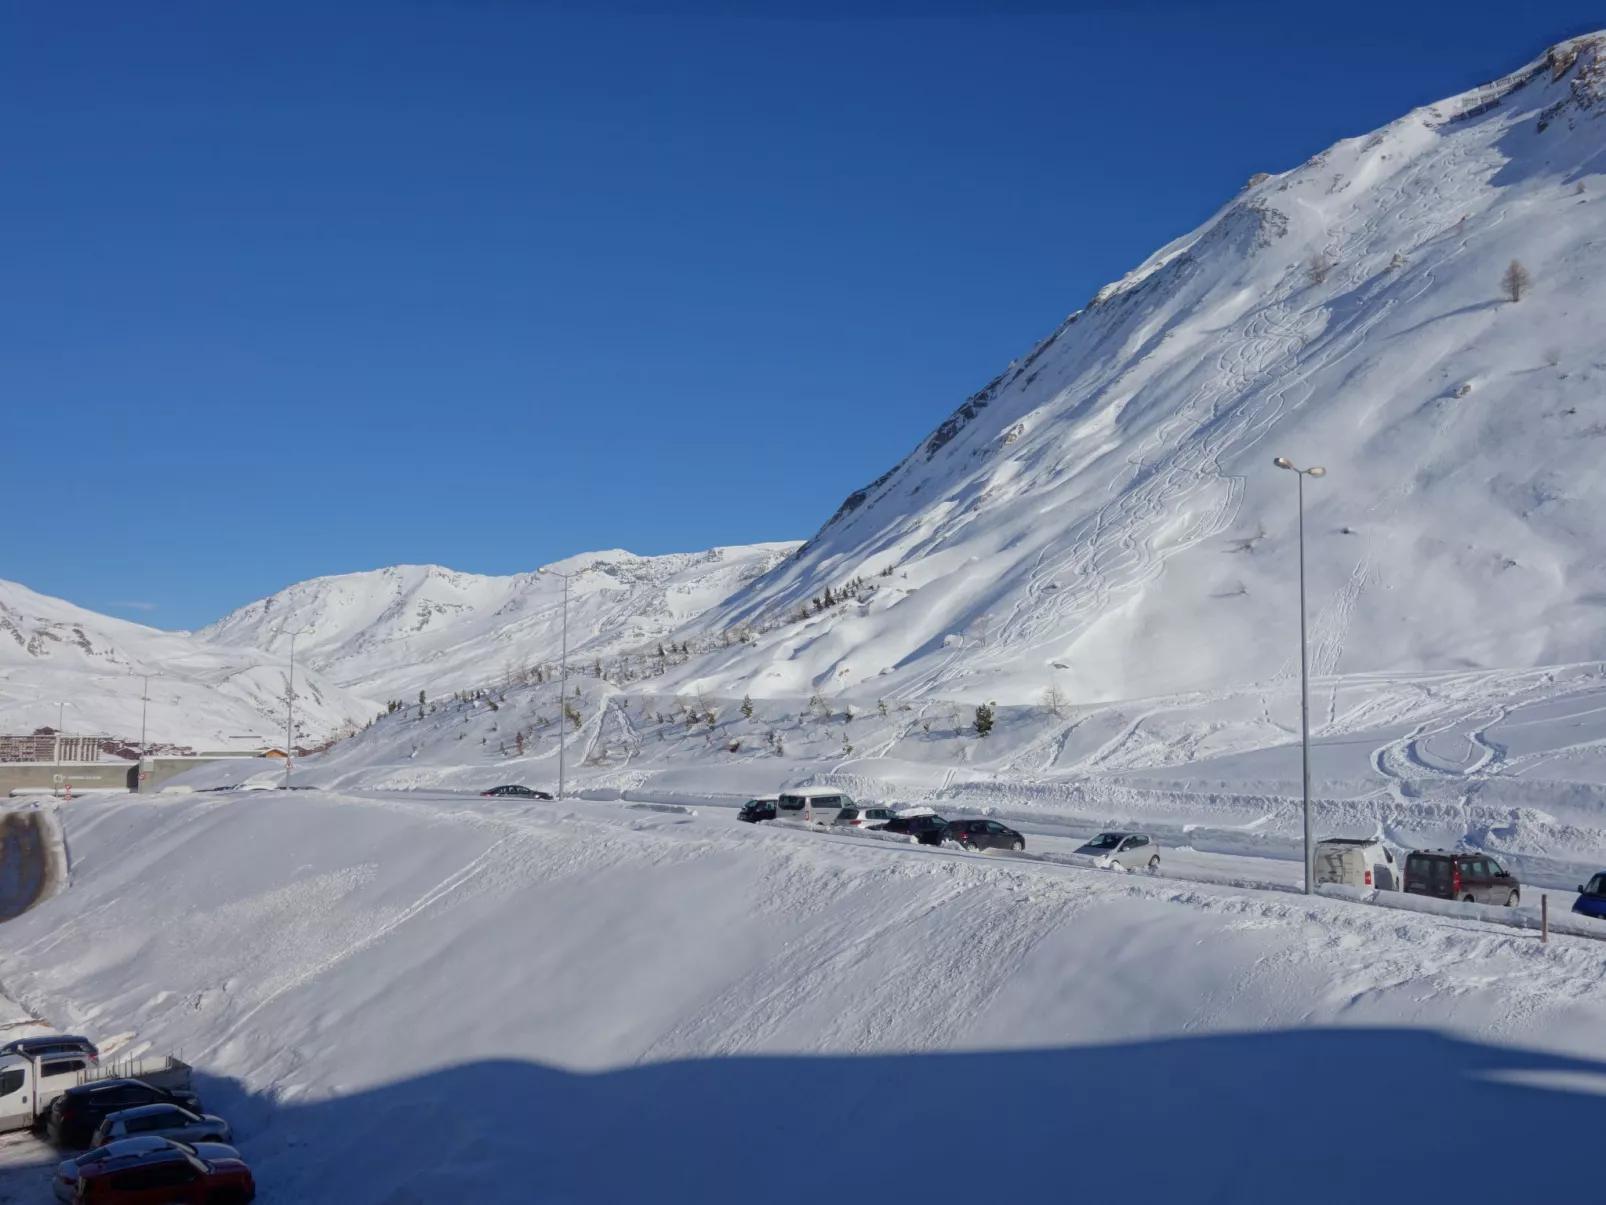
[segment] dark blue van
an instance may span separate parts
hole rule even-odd
[[[1574,913],[1592,917],[1606,919],[1606,873],[1596,873],[1587,884],[1579,888],[1580,894],[1572,909]]]

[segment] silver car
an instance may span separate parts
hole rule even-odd
[[[181,1143],[154,1136],[121,1140],[89,1151],[59,1164],[53,1183],[55,1200],[71,1205],[77,1201],[77,1184],[81,1171],[119,1165],[135,1165],[154,1152],[177,1147],[208,1161],[225,1158],[239,1158],[239,1152],[231,1146],[214,1143]]]
[[[229,1143],[232,1139],[231,1127],[223,1118],[212,1115],[199,1115],[177,1105],[161,1103],[145,1105],[108,1114],[94,1135],[93,1146],[102,1146],[123,1139],[146,1136],[153,1136],[187,1143],[202,1142]]]
[[[1093,858],[1099,867],[1129,871],[1144,869],[1157,869],[1160,864],[1159,849],[1149,834],[1131,832],[1108,832],[1100,834],[1077,849],[1075,853]]]

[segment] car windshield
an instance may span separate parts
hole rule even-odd
[[[1584,894],[1592,896],[1606,896],[1606,874],[1597,874],[1588,881]]]
[[[1114,849],[1123,839],[1124,834],[1106,833],[1100,835],[1087,843],[1086,848],[1097,849]]]

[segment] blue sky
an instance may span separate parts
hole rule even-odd
[[[900,460],[949,411],[1099,288],[1217,209],[1254,171],[1288,169],[1329,144],[1518,66],[1553,41],[1606,23],[1591,4],[1104,2],[539,3],[508,0],[43,5],[0,0],[0,267],[0,465],[12,515],[0,577],[162,627],[194,627],[298,579],[409,561],[503,574],[592,548],[654,553],[810,535],[847,494]]]

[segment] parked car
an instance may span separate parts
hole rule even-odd
[[[756,823],[763,820],[772,820],[776,818],[778,796],[759,796],[744,803],[738,813],[738,821]]]
[[[1442,850],[1429,851],[1419,850],[1409,854],[1406,860],[1404,879],[1404,892],[1466,902],[1516,906],[1520,901],[1520,883],[1487,854]]]
[[[1354,887],[1401,890],[1399,866],[1390,850],[1377,838],[1329,838],[1317,842],[1314,851],[1316,883],[1336,883]]]
[[[43,1058],[58,1055],[83,1054],[92,1062],[98,1061],[99,1053],[95,1044],[85,1037],[74,1035],[46,1035],[13,1040],[0,1047],[0,1057],[17,1054]]]
[[[481,792],[481,797],[509,797],[530,798],[548,801],[554,800],[554,796],[548,792],[515,784],[509,784],[492,788]]]
[[[1106,832],[1100,834],[1078,848],[1075,853],[1091,857],[1103,868],[1131,871],[1143,868],[1155,869],[1160,866],[1160,853],[1152,837],[1148,834],[1132,832]]]
[[[50,1141],[59,1146],[81,1148],[87,1146],[103,1120],[110,1114],[144,1105],[159,1104],[177,1105],[194,1113],[201,1112],[200,1100],[194,1092],[181,1088],[167,1089],[136,1079],[111,1079],[81,1084],[63,1091],[50,1105],[46,1129]]]
[[[102,1146],[117,1140],[148,1134],[189,1142],[206,1142],[227,1143],[233,1140],[229,1124],[223,1118],[212,1115],[199,1115],[174,1104],[161,1103],[141,1106],[109,1114],[103,1119],[92,1140],[93,1146]]]
[[[1578,886],[1579,895],[1572,908],[1573,913],[1591,917],[1606,919],[1606,873],[1597,873],[1584,885]]]
[[[174,1145],[168,1148],[106,1159],[77,1167],[76,1201],[92,1205],[242,1205],[255,1199],[256,1189],[249,1167],[239,1157],[207,1159]]]
[[[939,815],[928,813],[912,816],[895,816],[884,823],[868,826],[873,829],[907,835],[914,843],[937,846],[941,844],[948,829],[948,821]]]
[[[825,825],[831,825],[840,809],[856,806],[853,799],[835,788],[815,787],[805,787],[780,794],[777,803],[777,818],[796,820]]]
[[[833,826],[856,827],[873,826],[895,819],[895,812],[893,808],[858,805],[841,808],[832,822]]]
[[[94,1149],[59,1164],[53,1183],[53,1191],[57,1200],[68,1204],[77,1201],[77,1183],[82,1169],[119,1160],[132,1161],[158,1151],[175,1149],[210,1162],[222,1159],[240,1159],[239,1153],[234,1147],[216,1143],[183,1143],[153,1136],[126,1139]]]
[[[1018,832],[992,820],[963,819],[947,822],[944,839],[953,841],[965,848],[973,850],[992,848],[1020,851],[1025,849],[1024,837]]]

